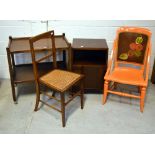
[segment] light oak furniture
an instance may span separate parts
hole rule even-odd
[[[54,31],[50,31],[30,38],[30,46],[32,58],[36,87],[36,102],[35,111],[39,110],[38,109],[39,102],[43,103],[43,104],[47,105],[55,110],[56,110],[62,114],[62,126],[65,127],[65,106],[76,97],[79,96],[81,97],[81,109],[83,109],[83,75],[78,74],[71,72],[57,69],[56,53],[55,42]],[[38,64],[42,62],[47,59],[53,59],[53,66],[49,72],[42,76],[39,75]],[[38,50],[38,43],[44,39],[49,39],[49,40],[45,46],[49,46],[53,48],[45,55],[40,58],[37,58],[36,55],[38,53],[37,48]],[[68,101],[65,101],[65,92],[69,90],[73,86],[78,83],[79,83],[81,87],[80,91],[77,92],[73,95],[72,95]],[[48,100],[42,99],[41,99],[40,95],[42,94],[46,95],[49,99],[54,99],[59,102],[60,102],[61,106],[61,110],[49,104]],[[54,91],[54,94],[50,95],[47,91],[42,91],[40,87],[42,85],[49,88]],[[55,92],[61,93],[60,94],[60,99],[56,98],[55,96]],[[44,52],[44,50],[41,51]]]
[[[144,108],[144,102],[146,91],[148,84],[149,64],[150,64],[151,42],[151,31],[145,28],[131,27],[122,27],[117,30],[117,32],[116,37],[114,41],[114,44],[112,53],[112,57],[109,62],[108,69],[104,78],[105,79],[104,86],[104,102],[105,104],[107,98],[107,94],[110,93],[121,96],[135,98],[140,99],[140,111],[143,112]],[[117,83],[125,84],[130,85],[134,85],[138,87],[139,89],[139,95],[135,95],[126,93],[124,92],[120,92],[114,89],[117,85]]]
[[[34,82],[34,75],[33,70],[32,63],[28,64],[21,64],[19,65],[15,63],[15,55],[17,55],[23,53],[30,55],[31,55],[30,50],[30,46],[29,41],[30,37],[28,37],[14,38],[10,36],[9,39],[9,43],[7,49],[6,47],[8,61],[10,77],[12,92],[12,94],[14,102],[18,101],[17,100],[16,94],[16,90],[15,89],[18,84],[23,83]],[[67,40],[64,33],[61,35],[56,35],[55,38],[55,44],[56,50],[62,53],[63,53],[63,61],[60,61],[57,63],[59,68],[63,68],[66,69],[71,70],[70,57],[71,45]],[[48,72],[54,64],[51,62],[44,62],[46,63],[41,63],[39,66],[39,73],[42,75]],[[43,50],[47,50],[47,51],[51,49],[50,44],[49,46],[45,46],[48,41],[49,43],[49,39],[42,39],[37,45],[37,51],[39,52]],[[67,65],[66,64],[66,54],[68,58]]]

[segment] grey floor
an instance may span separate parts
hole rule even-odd
[[[14,104],[11,93],[10,81],[8,80],[0,79],[0,133],[50,133],[66,133],[70,134],[75,133],[91,133],[95,134],[100,133],[155,133],[155,85],[150,83],[148,88],[146,97],[144,113],[139,112],[139,100],[121,97],[114,95],[109,95],[107,102],[103,107],[102,102],[102,95],[96,94],[89,94],[85,95],[85,105],[83,110],[80,109],[80,99],[78,98],[71,102],[66,108],[66,127],[62,129],[61,122],[61,115],[57,112],[53,110],[46,106],[41,106],[40,110],[36,112],[33,112],[34,107],[35,103],[35,94],[33,85],[18,85],[18,91],[20,94],[18,97],[18,104]]]

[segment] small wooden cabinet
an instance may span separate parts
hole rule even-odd
[[[71,62],[72,67],[72,71],[79,73],[81,73],[85,75],[84,85],[85,93],[102,93],[103,91],[104,76],[106,72],[107,68],[108,54],[108,47],[105,39],[73,39],[71,56],[72,64]]]

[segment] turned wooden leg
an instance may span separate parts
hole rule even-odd
[[[83,80],[81,80],[81,97],[80,95],[81,99],[81,109],[83,109],[84,105],[84,89]]]
[[[40,98],[40,89],[39,84],[40,83],[36,82],[36,103],[34,111],[37,111],[38,109]]]
[[[11,84],[12,93],[13,101],[16,102],[16,98],[15,87],[13,75],[13,65],[15,64],[12,64],[10,51],[9,48],[6,48],[7,52],[8,63],[9,67],[10,78]]]
[[[62,119],[62,126],[65,127],[65,100],[64,93],[60,93],[61,99],[61,105]]]
[[[16,102],[17,100],[16,95],[15,86],[13,80],[11,78],[11,83],[12,93],[13,101]]]
[[[104,83],[104,93],[103,98],[104,96],[103,100],[103,104],[107,103],[106,102],[107,96],[108,91],[107,93],[108,89],[108,83],[110,82],[106,81]]]
[[[143,112],[144,108],[144,101],[146,92],[146,88],[144,87],[142,87],[141,90],[140,104],[140,111]]]

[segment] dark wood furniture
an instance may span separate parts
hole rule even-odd
[[[152,71],[151,81],[154,85],[155,83],[155,60],[154,58],[154,63]]]
[[[48,106],[61,113],[62,115],[62,126],[65,127],[65,106],[76,97],[79,96],[81,97],[81,109],[83,109],[83,75],[71,72],[58,69],[56,69],[57,67],[56,55],[55,42],[54,35],[54,31],[51,31],[44,33],[31,38],[30,39],[30,44],[32,59],[35,78],[36,90],[36,102],[35,111],[39,110],[38,109],[39,102],[40,102]],[[49,39],[49,44],[52,44],[52,49],[45,55],[44,55],[40,58],[38,58],[36,57],[37,51],[38,46],[36,46],[38,42],[39,42],[43,39]],[[52,66],[49,72],[42,76],[39,75],[38,68],[38,64],[47,59],[53,59],[53,68]],[[65,101],[65,92],[68,90],[77,83],[79,83],[81,87],[80,91],[77,92],[68,99],[68,101]],[[41,85],[45,86],[51,90],[53,90],[55,94],[55,92],[61,93],[60,94],[60,99],[56,98],[55,95],[50,95],[49,92],[41,90]],[[59,102],[61,103],[61,109],[59,108],[57,108],[49,103],[50,98],[51,99],[54,99]],[[47,96],[48,98],[49,99],[41,98],[40,95],[43,94]],[[42,49],[42,53],[44,52]]]
[[[33,82],[34,80],[34,76],[32,63],[28,64],[21,64],[19,65],[15,63],[15,55],[22,53],[30,54],[30,46],[29,41],[30,37],[15,38],[9,37],[9,43],[7,49],[6,47],[9,67],[10,77],[12,92],[13,100],[15,101],[17,100],[16,95],[15,86],[18,84],[22,83]],[[64,33],[63,35],[56,35],[55,38],[55,42],[56,50],[62,52],[63,54],[63,61],[59,61],[57,65],[61,68],[66,68],[66,51],[67,53],[68,59],[67,66],[68,70],[71,70],[70,57],[71,45],[67,40]],[[35,46],[37,46],[37,50],[38,52],[44,50],[49,50],[51,49],[51,45],[47,43],[49,43],[49,39],[43,39]],[[42,75],[49,71],[53,65],[53,63],[51,62],[47,62],[45,63],[39,64],[39,71],[40,75]]]
[[[103,89],[104,80],[104,76],[106,72],[107,68],[108,54],[108,47],[105,39],[81,39],[75,38],[74,40],[73,38],[72,49],[72,55],[71,53],[72,61],[72,71],[79,73],[81,73],[85,75],[84,85],[84,89],[85,93],[102,93]]]

